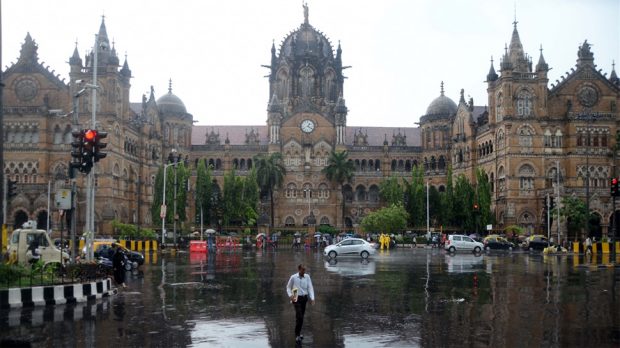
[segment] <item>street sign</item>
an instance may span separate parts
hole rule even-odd
[[[55,203],[56,209],[63,210],[67,210],[71,209],[71,190],[67,189],[60,189],[56,191],[55,198]]]
[[[492,225],[490,224],[489,223],[486,227],[487,230],[490,231],[492,230]]]
[[[163,219],[165,218],[166,214],[166,205],[164,205],[162,204],[160,208],[160,218]]]

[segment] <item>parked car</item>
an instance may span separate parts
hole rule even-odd
[[[322,253],[329,258],[335,258],[339,256],[359,256],[365,259],[374,254],[375,250],[372,244],[369,243],[363,239],[359,238],[348,238],[338,243],[327,246]]]
[[[69,259],[69,255],[56,247],[45,230],[36,229],[36,223],[32,221],[24,223],[23,228],[14,230],[8,243],[8,250],[9,260],[15,262],[22,264],[26,264],[34,262],[38,259],[46,265],[52,263],[66,263]]]
[[[114,253],[113,247],[111,245],[112,243],[108,244],[100,244],[95,250],[93,255],[97,258],[102,257],[111,260]],[[122,251],[130,262],[136,264],[136,267],[144,264],[144,257],[141,253],[130,250],[119,245]]]
[[[536,250],[541,251],[545,248],[549,246],[553,245],[553,243],[550,243],[546,236],[540,235],[532,235],[525,240],[524,247],[525,250]]]
[[[515,246],[514,244],[510,242],[505,238],[501,236],[497,235],[490,235],[485,237],[483,241],[484,247],[487,250],[513,250]]]
[[[464,235],[449,235],[445,242],[444,249],[452,253],[463,250],[472,251],[475,253],[479,253],[483,250],[484,246],[482,243],[476,241],[468,236]]]

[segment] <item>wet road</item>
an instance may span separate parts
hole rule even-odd
[[[620,345],[620,270],[585,263],[580,256],[546,257],[524,253],[485,254],[480,256],[469,254],[448,255],[439,250],[401,249],[379,253],[365,263],[355,259],[340,259],[329,264],[319,252],[282,250],[258,252],[226,251],[199,256],[186,253],[152,256],[139,272],[128,275],[128,289],[111,298],[95,303],[6,311],[0,314],[0,340],[20,340],[44,347],[141,347],[145,346],[160,347],[294,347],[294,310],[286,299],[285,284],[300,262],[305,263],[314,283],[317,300],[315,306],[309,305],[305,315],[303,347],[361,347],[542,346],[592,346],[603,347]],[[597,264],[610,262],[599,258]]]

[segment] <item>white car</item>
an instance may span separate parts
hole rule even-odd
[[[369,243],[366,240],[358,238],[348,238],[338,243],[327,246],[322,253],[329,258],[335,258],[339,256],[359,256],[365,259],[371,255],[375,253],[375,248]]]
[[[444,249],[452,253],[463,250],[472,251],[475,253],[480,253],[484,247],[483,243],[478,242],[468,236],[464,235],[449,235],[444,245]]]

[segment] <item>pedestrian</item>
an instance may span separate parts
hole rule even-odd
[[[29,262],[32,266],[39,261],[40,257],[39,241],[39,237],[35,236],[29,245],[27,249],[26,255]]]
[[[305,273],[305,266],[302,264],[298,264],[298,273],[291,275],[286,287],[287,293],[294,307],[296,315],[295,334],[297,343],[301,343],[303,339],[303,335],[301,335],[306,306],[308,299],[314,306],[315,300],[314,291],[310,275]]]
[[[126,288],[125,279],[125,268],[124,268],[126,260],[122,250],[121,251],[120,245],[114,243],[112,245],[115,251],[112,259],[113,267],[114,278],[117,285]]]
[[[586,254],[591,254],[592,252],[592,241],[590,237],[588,236],[585,242],[586,248]]]

